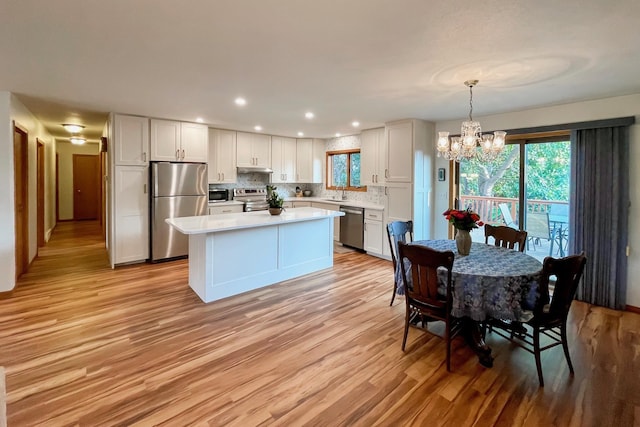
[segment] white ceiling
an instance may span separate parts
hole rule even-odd
[[[90,0],[1,0],[0,5],[0,89],[12,92],[43,122],[54,137],[68,137],[59,124],[72,121],[86,124],[85,136],[98,140],[109,111],[189,121],[201,117],[212,126],[250,131],[259,123],[267,134],[294,136],[300,130],[310,137],[332,137],[336,132],[355,133],[350,123],[357,119],[363,128],[375,127],[393,119],[418,118],[434,121],[464,118],[468,113],[468,90],[462,82],[474,78],[481,81],[474,91],[474,115],[484,115],[640,92],[640,0],[538,0],[534,1],[464,0],[441,1],[415,0]],[[249,103],[241,109],[232,102],[238,96],[244,96]],[[309,109],[317,116],[311,121],[303,117]]]

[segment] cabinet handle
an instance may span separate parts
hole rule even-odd
[[[143,193],[146,194],[147,194],[147,186],[146,182],[143,186]]]
[[[388,169],[385,169],[385,178],[388,178]]]
[[[222,181],[224,181],[224,172],[222,172]]]
[[[185,157],[185,151],[183,148],[181,158],[183,161]]]
[[[144,162],[148,161],[146,159],[146,152],[143,152],[142,154],[143,162]]]
[[[181,150],[176,150],[175,156],[177,161],[178,160],[180,159],[180,155],[179,151]]]

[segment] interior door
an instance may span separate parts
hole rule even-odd
[[[95,155],[91,155],[73,154],[73,189],[74,195],[73,202],[74,220],[93,220],[98,219],[100,203],[100,195],[101,191],[99,183],[99,156]]]
[[[15,276],[17,280],[23,273],[27,271],[29,260],[28,204],[28,136],[27,132],[14,125],[14,179],[15,185],[14,190],[15,204],[14,208],[15,220],[15,254],[16,272]]]

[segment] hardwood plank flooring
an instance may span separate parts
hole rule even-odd
[[[451,374],[446,371],[443,339],[417,329],[410,330],[406,354],[401,351],[404,305],[402,297],[389,307],[393,276],[390,262],[355,252],[336,253],[334,268],[205,305],[187,285],[187,261],[133,265],[110,270],[98,224],[91,222],[59,223],[50,241],[11,293],[0,295],[0,364],[5,370],[8,426],[106,426],[111,425],[210,426],[352,426],[450,425],[455,426],[640,426],[640,315],[609,310],[577,302],[571,308],[569,335],[576,375],[571,378],[560,347],[542,353],[546,387],[539,389],[533,356],[494,335],[487,338],[496,360],[493,369],[483,368],[461,339],[454,342]]]

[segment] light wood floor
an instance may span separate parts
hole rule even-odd
[[[487,338],[496,358],[493,369],[482,368],[462,340],[455,343],[451,374],[444,367],[445,348],[441,339],[417,329],[410,330],[407,353],[401,351],[404,305],[402,297],[389,307],[392,280],[391,263],[355,252],[335,254],[335,268],[206,305],[188,287],[186,261],[110,269],[96,223],[60,223],[51,240],[12,293],[0,296],[0,364],[6,371],[8,426],[109,425],[203,425],[246,426],[264,425],[369,426],[439,425],[464,426],[640,426],[640,315],[612,311],[577,302],[573,304],[569,336],[576,375],[570,377],[560,347],[546,351],[543,358],[546,387],[539,389],[533,356],[494,336]],[[247,259],[261,254],[259,249]]]

